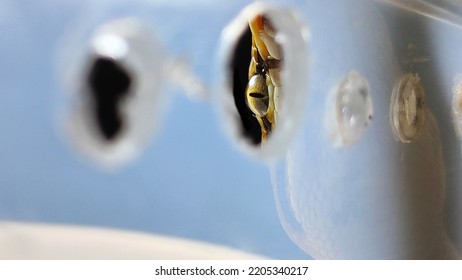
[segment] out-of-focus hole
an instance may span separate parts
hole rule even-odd
[[[154,132],[161,118],[165,105],[164,87],[168,80],[168,60],[160,44],[156,39],[151,29],[142,22],[133,18],[125,18],[107,22],[96,29],[90,25],[87,37],[68,45],[74,49],[63,62],[73,61],[69,66],[67,76],[69,91],[72,92],[67,120],[65,128],[71,141],[84,154],[105,167],[117,167],[134,159],[141,151]]]
[[[119,133],[123,128],[125,122],[124,117],[119,108],[120,104],[123,100],[130,92],[130,87],[132,83],[132,78],[126,69],[115,60],[107,57],[100,57],[95,59],[89,73],[88,80],[91,94],[94,100],[94,107],[93,111],[99,130],[106,140],[110,141],[117,137]]]

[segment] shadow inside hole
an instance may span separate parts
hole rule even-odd
[[[261,133],[261,128],[257,120],[247,105],[245,99],[245,93],[248,81],[249,66],[251,58],[252,34],[250,29],[248,26],[245,31],[239,39],[237,43],[231,60],[230,67],[232,71],[232,84],[234,101],[240,117],[242,126],[242,132],[244,137],[249,140],[250,143],[257,145],[261,143],[262,136]]]
[[[94,103],[93,112],[96,123],[99,131],[106,141],[111,141],[115,140],[122,130],[125,124],[123,116],[120,111],[120,101],[129,94],[129,90],[132,83],[129,73],[116,61],[110,58],[100,57],[94,61],[88,76],[88,81],[92,98]]]

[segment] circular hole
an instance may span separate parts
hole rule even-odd
[[[109,22],[97,29],[81,47],[82,51],[77,53],[78,59],[70,59],[83,62],[72,65],[70,90],[73,94],[71,98],[70,116],[65,126],[72,141],[86,155],[107,167],[119,166],[135,158],[150,137],[158,122],[161,114],[164,97],[162,93],[163,78],[165,69],[165,56],[150,30],[140,22],[134,19],[127,18]]]
[[[425,121],[425,94],[423,86],[422,86],[420,77],[416,74],[407,74],[399,80],[393,91],[391,99],[390,109],[392,129],[396,138],[404,143],[409,143],[417,138],[420,134],[423,128]]]
[[[220,110],[224,120],[223,125],[237,143],[247,151],[258,157],[268,158],[275,157],[283,153],[286,149],[297,128],[301,124],[307,91],[308,69],[307,37],[306,29],[293,11],[267,6],[260,3],[255,3],[244,9],[234,21],[230,23],[223,33],[220,55],[220,71],[223,75],[217,94]]]
[[[336,146],[349,146],[359,141],[372,120],[373,109],[370,91],[367,80],[355,71],[351,71],[340,83],[338,87],[331,92],[331,98],[328,98],[327,120],[331,138]]]

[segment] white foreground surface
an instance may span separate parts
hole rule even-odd
[[[250,254],[223,246],[219,246],[208,243],[178,238],[128,231],[90,227],[71,226],[61,225],[2,222],[0,226],[0,259],[262,259],[261,256]]]

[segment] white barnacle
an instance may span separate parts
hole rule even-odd
[[[425,94],[420,77],[416,74],[407,74],[401,78],[395,87],[392,94],[390,106],[390,118],[393,131],[396,138],[402,142],[408,143],[416,139],[420,134],[425,122]]]
[[[339,84],[331,93],[331,98],[328,99],[327,121],[327,125],[331,138],[336,146],[348,146],[358,142],[361,138],[371,122],[373,110],[371,96],[367,80],[355,71],[351,71]]]

